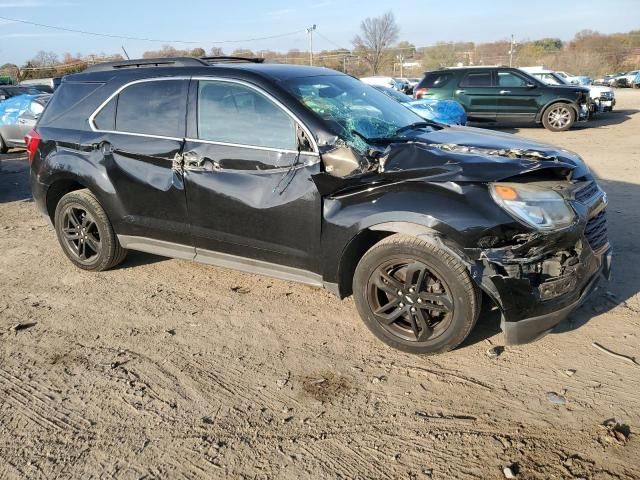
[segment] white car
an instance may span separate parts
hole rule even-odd
[[[578,77],[570,76],[564,72],[556,72],[538,67],[522,67],[520,69],[533,76],[545,83],[551,85],[574,84],[580,84]],[[607,86],[593,85],[583,85],[589,88],[590,96],[593,105],[595,106],[594,111],[603,112],[612,111],[616,103],[614,91],[611,87]],[[568,79],[574,79],[574,82],[569,81]]]
[[[383,76],[372,76],[370,77],[361,77],[360,80],[365,83],[369,85],[381,86],[385,87],[389,87],[401,92],[403,84],[404,83],[393,77]]]

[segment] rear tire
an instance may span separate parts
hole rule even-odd
[[[54,219],[55,228],[58,240],[64,252],[74,265],[82,269],[92,271],[101,271],[109,269],[121,263],[129,252],[121,246],[105,212],[96,198],[87,188],[68,193],[61,198],[56,207]]]
[[[481,300],[480,292],[471,279],[464,264],[448,251],[434,244],[415,237],[397,234],[386,238],[367,251],[356,267],[353,284],[354,300],[360,316],[373,334],[389,346],[409,353],[428,354],[442,353],[454,349],[469,335],[479,315]]]
[[[565,131],[570,129],[576,121],[576,112],[572,106],[566,103],[557,102],[549,106],[544,112],[542,116],[542,122],[545,128],[551,131],[556,132]]]

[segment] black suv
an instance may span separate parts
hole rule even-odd
[[[372,332],[392,347],[419,353],[443,352],[460,344],[475,325],[483,298],[499,307],[507,343],[531,342],[554,327],[594,289],[601,274],[608,275],[610,257],[605,218],[606,197],[578,155],[509,135],[427,122],[391,98],[353,78],[328,69],[270,64],[226,58],[196,59],[177,58],[103,64],[65,78],[27,139],[35,204],[53,223],[63,251],[78,268],[97,271],[117,266],[131,249],[248,271],[329,289],[341,298],[353,294],[358,311]]]
[[[567,131],[576,121],[589,119],[589,88],[572,85],[549,85],[518,69],[506,67],[460,67],[428,72],[415,89],[414,94],[415,98],[453,99],[462,104],[466,111],[469,120],[481,122],[531,122],[542,123],[544,127],[552,131]]]

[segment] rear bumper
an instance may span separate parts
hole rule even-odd
[[[513,345],[529,343],[539,339],[549,333],[559,324],[564,320],[576,309],[585,302],[592,293],[596,291],[602,278],[608,279],[610,275],[612,252],[611,247],[605,253],[597,257],[599,265],[598,269],[591,277],[581,291],[577,299],[573,299],[564,305],[559,305],[557,309],[548,313],[523,319],[513,322],[502,321],[501,325],[507,345]]]
[[[48,186],[39,181],[36,174],[32,168],[30,171],[30,183],[34,202],[39,212],[47,218],[51,222],[47,209],[46,202],[46,197]]]

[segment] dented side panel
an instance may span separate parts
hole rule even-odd
[[[189,140],[185,146],[185,180],[194,247],[247,257],[311,271],[318,272],[321,219],[321,201],[320,196],[310,176],[319,172],[320,166],[317,156],[221,145]],[[194,164],[191,159],[197,159]]]

